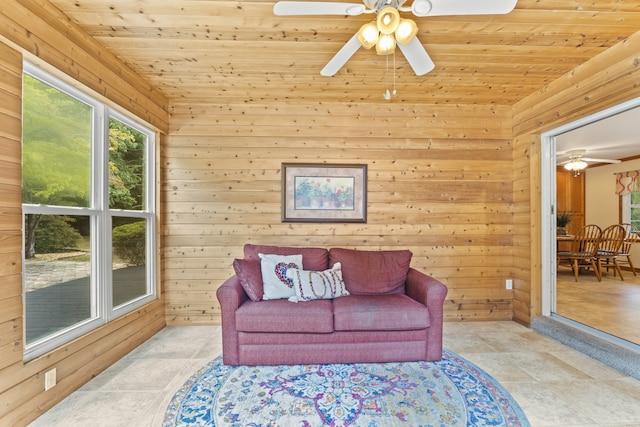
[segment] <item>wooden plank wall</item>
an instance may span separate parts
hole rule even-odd
[[[46,2],[25,0],[20,2],[3,2],[0,8],[0,126],[0,252],[2,256],[0,270],[0,426],[21,426],[27,424],[154,334],[165,326],[164,302],[161,298],[72,342],[29,362],[23,362],[23,315],[21,265],[22,261],[21,180],[21,107],[22,79],[21,75],[23,54],[35,62],[44,59],[59,70],[74,77],[110,102],[117,103],[124,109],[132,109],[158,129],[166,131],[168,126],[167,102],[129,69],[93,41]],[[57,367],[57,386],[44,392],[44,373]]]
[[[4,383],[4,378],[1,374],[6,368],[17,362],[21,361],[23,345],[22,286],[21,278],[22,262],[21,177],[21,101],[22,55],[0,42],[0,142],[2,149],[0,153],[0,185],[2,197],[0,199],[0,253],[2,260],[0,264],[0,384]],[[4,410],[2,404],[0,411]]]
[[[93,95],[109,103],[114,107],[123,109],[134,114],[154,128],[166,133],[168,126],[167,101],[164,95],[159,92],[76,25],[58,9],[45,0],[22,0],[3,2],[0,16],[0,37],[5,36],[5,41],[33,55],[40,60],[38,64],[56,74],[61,72],[77,80],[83,85],[93,91]],[[118,82],[110,85],[106,82]]]
[[[527,324],[531,318],[541,315],[541,285],[540,268],[541,264],[540,195],[540,134],[640,96],[640,66],[640,31],[633,36],[602,53],[565,76],[553,82],[515,105],[513,110],[514,128],[514,162],[515,186],[514,201],[517,207],[515,226],[519,236],[516,241],[514,270],[517,279],[515,283],[514,319]]]
[[[480,105],[410,105],[383,101],[371,104],[267,104],[199,105],[174,103],[171,108],[171,127],[163,153],[163,198],[165,205],[165,290],[168,324],[219,323],[219,308],[214,291],[233,273],[232,260],[241,256],[244,243],[372,249],[409,249],[414,253],[412,265],[443,281],[450,288],[444,312],[447,320],[512,319],[512,292],[505,290],[505,279],[513,277],[513,189],[511,131],[511,107]],[[281,222],[281,166],[282,162],[339,163],[363,163],[368,165],[368,222],[364,224],[302,224]]]

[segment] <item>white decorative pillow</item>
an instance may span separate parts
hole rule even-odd
[[[302,255],[288,255],[288,256],[272,254],[266,254],[258,253],[261,260],[261,272],[263,283],[263,287],[264,291],[263,300],[283,299],[295,296],[295,292],[293,288],[293,281],[287,277],[286,273],[288,269],[295,268],[302,268]]]
[[[289,301],[295,302],[319,299],[332,299],[337,297],[350,295],[345,286],[342,276],[341,264],[337,261],[332,268],[324,271],[306,271],[299,268],[292,268],[287,271],[287,277],[293,281],[295,296],[289,297]]]

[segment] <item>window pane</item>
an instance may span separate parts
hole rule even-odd
[[[91,121],[92,107],[26,74],[24,78],[23,121],[23,203],[81,207],[89,207],[91,192]]]
[[[147,288],[146,265],[146,221],[142,219],[122,218],[114,217],[113,222],[112,238],[113,242],[113,282],[112,295],[114,308],[148,294]]]
[[[633,207],[632,206],[630,216],[632,226],[633,225],[635,229],[640,231],[640,207]]]
[[[111,118],[109,122],[109,209],[144,210],[145,191],[145,163],[146,135],[145,135],[115,119]]]
[[[96,316],[93,303],[94,299],[91,287],[91,254],[89,216],[73,216],[28,214],[25,218],[25,235],[34,235],[35,256],[25,259],[25,282],[26,340],[28,344]]]

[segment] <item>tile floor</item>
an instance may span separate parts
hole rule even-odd
[[[527,415],[532,426],[590,427],[601,426],[640,427],[640,381],[629,377],[532,330],[513,322],[465,322],[461,323],[445,323],[445,347],[479,366],[499,381],[515,398]],[[173,395],[190,376],[208,361],[220,354],[221,328],[210,326],[167,327],[32,423],[32,427],[45,426],[137,427],[161,425],[166,407]]]

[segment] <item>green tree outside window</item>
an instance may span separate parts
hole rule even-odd
[[[91,182],[92,108],[79,100],[25,73],[23,88],[23,174],[22,191],[23,203],[54,206],[91,207]],[[109,122],[109,208],[140,210],[144,208],[144,152],[145,136],[134,129],[112,118]],[[28,214],[25,219],[25,258],[33,258],[36,253],[37,230],[42,218],[41,214]],[[84,224],[74,224],[79,232]]]

